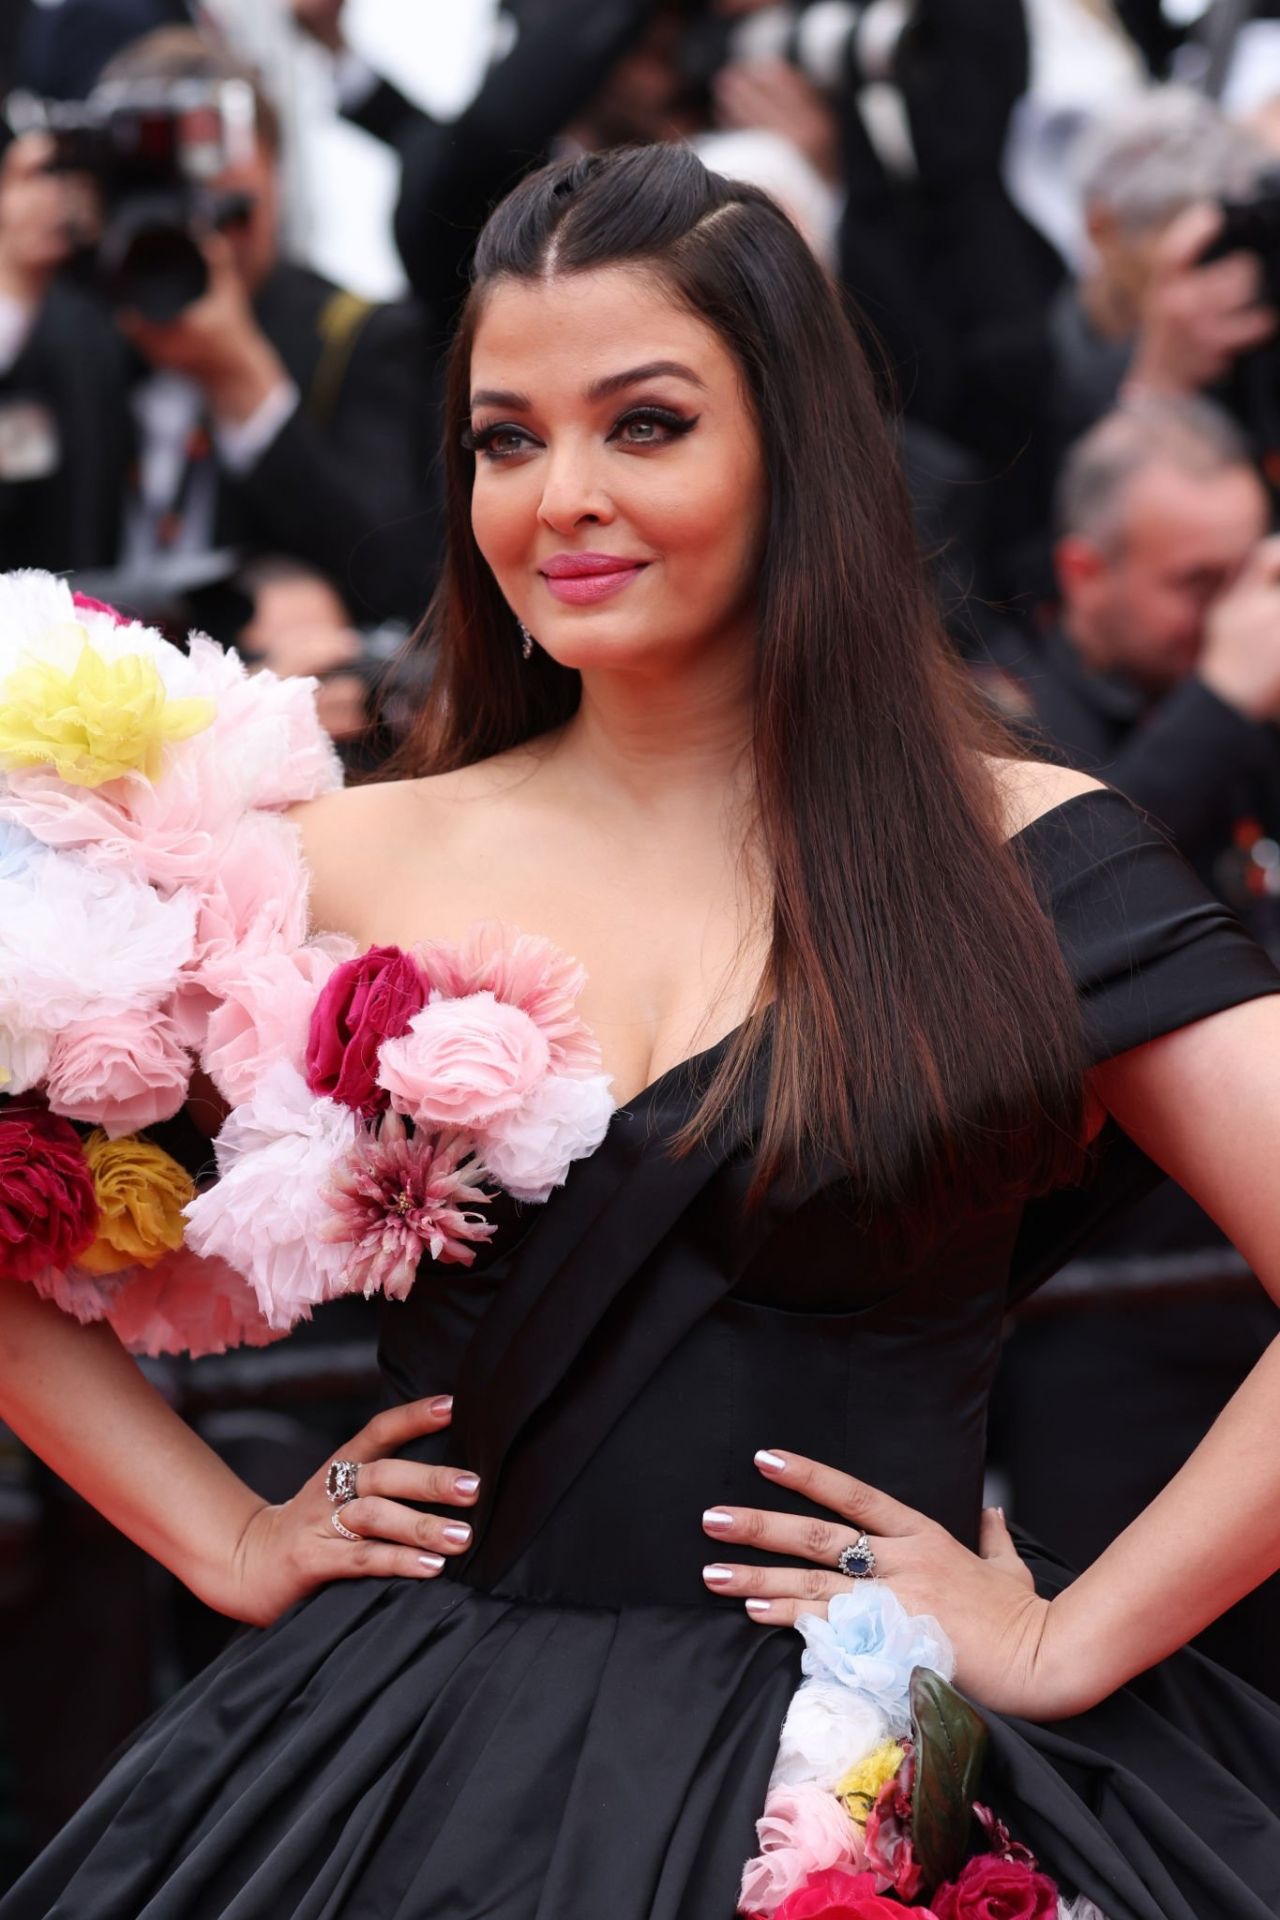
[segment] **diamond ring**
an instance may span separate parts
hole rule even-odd
[[[361,1536],[346,1526],[342,1520],[340,1509],[335,1509],[330,1517],[333,1528],[342,1538],[351,1541],[359,1541]]]
[[[330,1465],[326,1476],[325,1491],[330,1501],[340,1506],[357,1497],[357,1479],[360,1463],[336,1458]]]

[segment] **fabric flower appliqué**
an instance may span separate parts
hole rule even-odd
[[[906,1732],[910,1725],[909,1684],[914,1667],[929,1667],[949,1681],[955,1670],[954,1652],[943,1630],[931,1616],[909,1616],[889,1588],[879,1581],[868,1581],[831,1598],[826,1619],[804,1614],[796,1624],[806,1643],[801,1665],[807,1677],[848,1686],[881,1708],[893,1732]]]
[[[463,1136],[410,1135],[401,1116],[389,1111],[382,1119],[376,1135],[363,1134],[333,1168],[324,1194],[335,1217],[320,1230],[323,1238],[343,1250],[348,1288],[370,1294],[379,1290],[395,1300],[406,1297],[424,1255],[442,1263],[469,1264],[475,1259],[475,1244],[488,1240],[496,1229],[473,1209],[488,1203],[492,1196],[476,1183],[483,1171],[471,1155],[471,1143]]]
[[[0,688],[0,765],[11,770],[51,764],[66,784],[93,788],[137,769],[156,780],[162,768],[164,747],[210,726],[216,714],[211,701],[198,698],[171,700],[155,663],[143,654],[128,654],[110,661],[87,643],[87,635],[70,667],[34,658],[17,667]]]

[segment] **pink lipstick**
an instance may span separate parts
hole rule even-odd
[[[649,563],[641,560],[629,560],[622,556],[591,552],[558,554],[541,565],[540,569],[549,590],[558,600],[573,605],[591,605],[606,599],[630,584]]]

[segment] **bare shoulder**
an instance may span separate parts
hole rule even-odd
[[[292,808],[288,815],[299,831],[310,880],[310,918],[313,931],[345,931],[363,942],[371,937],[371,920],[411,877],[416,887],[446,884],[451,870],[467,858],[474,836],[483,834],[505,797],[519,786],[521,767],[518,752],[450,772],[417,778],[377,781],[338,790]]]
[[[1080,794],[1105,790],[1104,783],[1087,774],[1048,763],[1026,760],[1003,759],[983,754],[985,767],[995,787],[1003,815],[1003,831],[1006,838],[1017,835],[1039,817]]]

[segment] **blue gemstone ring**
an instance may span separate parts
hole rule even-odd
[[[839,1572],[849,1578],[858,1579],[874,1578],[876,1570],[876,1557],[866,1533],[861,1531],[852,1543],[841,1551],[836,1564]]]

